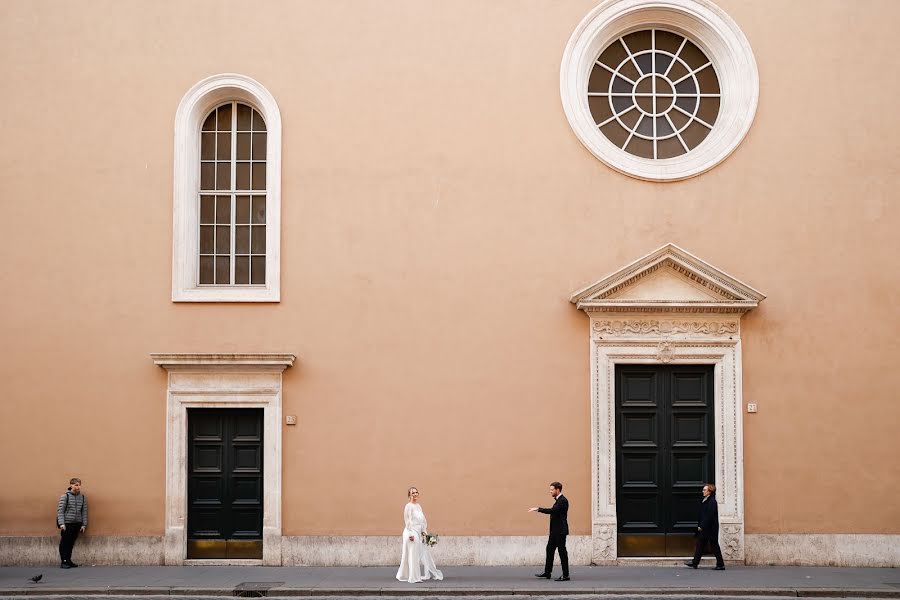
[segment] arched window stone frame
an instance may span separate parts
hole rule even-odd
[[[590,152],[607,165],[629,176],[652,181],[676,181],[699,175],[724,161],[744,139],[753,121],[758,103],[759,81],[757,66],[750,44],[739,27],[724,11],[709,0],[606,0],[589,13],[575,29],[564,51],[560,74],[560,93],[565,114],[575,134]],[[617,38],[630,32],[649,28],[666,29],[685,36],[698,45],[715,66],[722,92],[720,113],[714,128],[701,144],[686,154],[666,159],[648,159],[632,155],[614,145],[598,129],[589,109],[587,94],[588,79],[592,68],[601,51]]]
[[[237,74],[219,74],[207,78],[194,85],[183,97],[176,112],[174,160],[173,267],[172,298],[173,302],[280,302],[281,119],[280,112],[274,98],[265,87],[251,78]],[[200,286],[198,280],[199,262],[199,215],[198,204],[200,151],[200,131],[203,119],[212,108],[226,101],[239,101],[254,107],[265,120],[268,133],[267,147],[266,204],[266,284],[257,286]]]

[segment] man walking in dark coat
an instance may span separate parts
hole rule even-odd
[[[61,536],[59,547],[59,551],[61,562],[61,568],[66,569],[78,567],[71,559],[73,549],[79,533],[84,532],[87,525],[88,510],[86,498],[81,492],[81,479],[72,477],[68,489],[60,498],[58,503],[56,520]]]
[[[553,507],[549,508],[542,508],[536,507],[529,509],[529,512],[538,512],[550,515],[549,539],[546,549],[546,560],[544,572],[534,575],[538,577],[550,579],[553,565],[554,555],[558,549],[562,571],[562,576],[555,581],[569,581],[568,556],[566,546],[566,537],[569,532],[567,520],[567,513],[569,505],[568,501],[562,494],[562,483],[553,481],[550,485],[550,494],[555,500]]]
[[[715,496],[716,485],[708,483],[702,488],[703,498],[700,507],[696,537],[695,553],[692,561],[684,562],[686,566],[697,569],[706,546],[710,546],[716,558],[716,565],[715,570],[725,570],[724,561],[718,541],[718,535],[719,525],[717,503]]]

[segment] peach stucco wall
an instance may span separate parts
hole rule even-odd
[[[558,92],[560,58],[569,36],[595,0],[361,1],[80,3],[5,1],[0,19],[2,267],[2,337],[0,431],[4,460],[0,534],[47,534],[56,498],[72,473],[83,477],[96,534],[160,535],[163,531],[166,373],[150,361],[149,352],[294,352],[299,360],[284,376],[285,414],[298,415],[299,426],[284,428],[284,534],[398,534],[407,485],[418,485],[433,528],[443,534],[541,534],[547,522],[525,510],[546,500],[547,482],[565,482],[573,534],[590,533],[590,431],[587,318],[566,301],[570,293],[670,240],[761,290],[769,297],[743,320],[744,396],[761,410],[745,417],[746,532],[900,532],[898,288],[900,127],[895,36],[900,4],[891,0],[719,0],[753,45],[760,72],[760,105],[750,135],[727,161],[704,175],[680,183],[654,184],[625,177],[600,163],[577,141],[564,116]],[[221,71],[243,73],[263,83],[278,101],[283,116],[282,302],[262,306],[171,303],[173,124],[178,101],[195,82]]]

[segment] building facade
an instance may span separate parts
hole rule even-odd
[[[891,107],[900,89],[892,40],[900,6],[890,0],[641,0],[366,2],[304,0],[249,7],[239,3],[9,2],[0,18],[0,70],[4,78],[2,205],[12,221],[4,236],[1,437],[7,463],[0,521],[0,565],[56,561],[51,515],[69,477],[80,476],[92,510],[82,556],[96,564],[381,565],[397,562],[407,488],[416,485],[439,543],[438,564],[539,564],[547,522],[526,509],[547,502],[547,483],[559,479],[569,500],[572,562],[604,565],[685,556],[703,482],[717,484],[724,557],[735,564],[900,566],[900,444],[897,440],[900,282],[897,193],[900,122]]]

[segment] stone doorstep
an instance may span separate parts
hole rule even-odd
[[[900,590],[840,588],[718,588],[629,588],[625,589],[579,588],[560,585],[554,588],[504,589],[464,588],[431,588],[417,586],[409,589],[401,588],[268,588],[264,597],[356,596],[385,597],[399,597],[518,596],[522,597],[561,596],[619,596],[646,597],[661,596],[678,598],[754,596],[762,598],[785,597],[826,598],[900,598]],[[113,597],[154,596],[233,597],[239,586],[228,588],[141,587],[71,588],[45,588],[37,587],[0,589],[0,597],[93,596]]]

